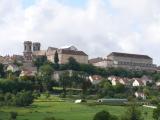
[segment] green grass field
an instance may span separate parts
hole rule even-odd
[[[99,111],[104,110],[106,110],[115,115],[120,116],[126,111],[126,107],[120,106],[111,106],[103,105],[91,106],[80,104],[75,104],[71,102],[36,102],[30,107],[23,108],[11,107],[1,107],[0,110],[0,120],[8,120],[9,116],[9,112],[15,111],[13,112],[18,112],[18,116],[17,120],[42,120],[46,117],[51,117],[53,116],[59,120],[92,120],[94,115]],[[140,109],[144,116],[145,120],[153,120],[152,117],[152,109],[146,108],[141,107]],[[144,113],[146,110],[148,114],[146,117],[144,114]]]

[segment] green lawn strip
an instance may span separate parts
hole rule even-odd
[[[14,111],[14,112],[18,112],[18,120],[43,120],[43,118],[47,117],[51,117],[53,116],[59,119],[66,120],[92,120],[92,119],[95,114],[96,113],[102,110],[106,110],[110,112],[112,114],[119,116],[123,115],[124,113],[127,109],[127,107],[121,106],[116,106],[100,105],[90,106],[83,104],[77,104],[70,102],[34,102],[34,104],[30,107],[19,108],[17,107],[0,107],[0,118],[3,120],[4,120],[9,117],[9,112]],[[153,120],[152,117],[152,112],[153,110],[149,108],[140,107],[140,109],[143,114],[145,118],[145,120]],[[148,114],[146,115],[144,114],[145,112],[146,110]]]

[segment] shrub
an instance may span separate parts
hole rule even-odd
[[[53,117],[47,117],[42,120],[57,120]]]
[[[18,115],[18,113],[16,112],[10,112],[10,120],[16,120],[16,119]]]
[[[160,103],[157,107],[157,109],[154,109],[153,114],[153,116],[154,120],[159,120],[160,118]]]
[[[15,100],[16,107],[17,106],[28,106],[33,103],[34,97],[31,92],[27,91],[24,91],[17,93]]]
[[[109,112],[105,111],[100,111],[102,112],[98,112],[94,117],[93,120],[117,120],[119,119],[115,116],[110,114]]]

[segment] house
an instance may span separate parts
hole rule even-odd
[[[126,86],[130,86],[131,85],[133,80],[128,78],[120,78],[119,81],[119,83],[125,85]]]
[[[74,71],[72,70],[64,70],[60,71],[54,71],[53,76],[52,74],[52,79],[55,79],[53,80],[59,81],[61,75],[65,73],[66,72],[70,73],[69,74],[69,76],[73,76],[72,75]]]
[[[37,73],[37,68],[35,67],[24,67],[26,68],[22,68],[22,70],[20,76],[21,77],[27,76],[30,77],[34,77]]]
[[[141,77],[142,81],[146,83],[152,83],[153,82],[152,78],[145,75]]]
[[[113,61],[109,59],[100,57],[96,57],[98,58],[93,58],[89,60],[89,64],[93,64],[91,65],[102,68],[106,68],[109,67],[109,68],[113,66],[111,66],[113,62]]]
[[[158,81],[157,83],[156,81],[156,86],[158,86],[159,88],[160,84],[160,81]]]
[[[117,76],[109,76],[108,79],[110,81],[117,78],[115,77]]]
[[[132,85],[133,87],[146,86],[146,81],[141,80],[143,79],[137,78],[133,78],[133,82]]]
[[[94,76],[89,76],[89,79],[93,85],[95,85],[99,84],[102,80],[103,78],[101,76],[97,75],[92,75]]]
[[[22,55],[15,55],[11,56],[11,59],[15,62],[16,61],[18,63],[22,64],[24,61],[24,59]]]
[[[130,79],[126,78],[123,78],[114,76],[110,76],[109,78],[108,76],[108,79],[112,84],[114,86],[118,84],[121,84],[126,86],[130,85]]]
[[[142,92],[135,92],[135,97],[138,98],[142,98],[144,101],[146,98],[146,97],[144,93]]]
[[[14,62],[10,56],[8,55],[7,55],[3,57],[1,55],[0,58],[0,64],[1,62],[4,66],[8,66],[8,65],[13,63]]]
[[[13,64],[10,64],[9,66],[8,64],[7,71],[10,71],[14,73],[15,72],[19,71],[20,70],[19,67]]]
[[[121,83],[119,81],[120,79],[120,77],[112,76],[110,77],[108,77],[108,79],[114,87],[116,85]]]

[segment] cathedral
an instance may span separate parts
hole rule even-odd
[[[23,51],[24,60],[27,62],[32,62],[32,60],[36,57],[42,56],[46,56],[48,60],[49,61],[54,63],[54,58],[56,50],[58,53],[59,60],[59,64],[65,64],[67,63],[69,58],[71,57],[75,59],[78,62],[84,64],[88,64],[88,55],[84,52],[79,50],[74,46],[67,46],[60,48],[50,47],[49,46],[47,50],[41,50],[41,44],[38,42],[25,41],[24,44],[24,53]]]

